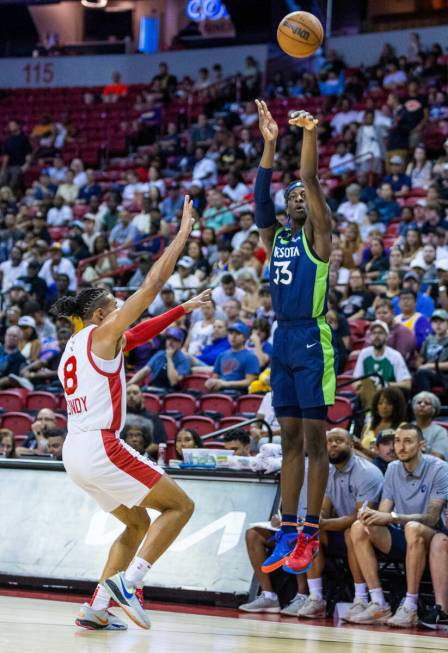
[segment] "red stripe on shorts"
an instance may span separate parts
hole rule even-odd
[[[102,430],[101,432],[103,444],[107,455],[110,461],[118,468],[127,474],[131,476],[149,488],[153,487],[160,479],[162,474],[149,463],[142,462],[139,457],[132,455],[123,445],[121,441],[112,431]]]

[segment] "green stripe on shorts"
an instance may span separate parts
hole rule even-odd
[[[317,319],[317,323],[320,333],[320,339],[324,361],[324,371],[322,381],[322,389],[324,400],[324,405],[333,405],[335,401],[336,379],[334,368],[335,360],[334,351],[332,343],[332,333],[331,328],[327,323],[324,316]]]

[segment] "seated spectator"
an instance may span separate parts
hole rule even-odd
[[[437,267],[437,249],[432,243],[426,243],[423,248],[411,262],[410,266],[411,270],[415,270],[420,276],[422,285],[426,286],[429,284],[437,285],[438,276]]]
[[[367,211],[367,206],[364,202],[360,201],[361,187],[357,184],[351,184],[346,188],[347,201],[342,203],[338,208],[338,213],[344,216],[345,220],[350,223],[355,223],[359,226],[361,226],[365,223]]]
[[[381,222],[387,225],[395,218],[399,216],[400,212],[400,205],[396,202],[394,192],[390,183],[383,182],[377,192],[377,197],[373,202],[371,208],[377,209],[381,217]]]
[[[150,254],[146,253],[138,254],[137,262],[138,260],[138,266],[132,277],[130,279],[126,285],[130,288],[138,288],[142,283],[150,269],[152,264],[152,258]]]
[[[193,260],[193,272],[200,282],[202,282],[208,278],[211,271],[211,266],[208,260],[203,256],[201,247],[199,241],[195,240],[190,240],[187,244],[186,255]]]
[[[212,298],[217,306],[221,308],[231,299],[235,299],[241,302],[245,293],[241,288],[237,288],[234,277],[230,274],[223,274],[220,280],[220,285],[215,288],[212,292]]]
[[[21,370],[21,375],[33,384],[35,390],[40,390],[52,392],[62,393],[63,389],[60,383],[57,372],[61,357],[66,345],[72,334],[71,328],[59,326],[55,335],[57,342],[50,338],[48,344],[43,343],[40,358],[31,363]]]
[[[126,389],[127,403],[127,410],[128,416],[135,416],[142,419],[150,430],[151,440],[145,448],[149,455],[156,461],[158,452],[158,444],[168,442],[164,425],[158,414],[146,409],[144,403],[144,398],[140,386],[136,384],[128,384]]]
[[[347,268],[343,266],[344,253],[342,249],[338,247],[334,247],[331,252],[330,259],[331,269],[335,272],[337,281],[336,282],[337,286],[341,287],[341,292],[345,292],[345,286],[348,284],[350,272]]]
[[[431,318],[431,326],[434,333],[427,336],[422,345],[416,366],[417,371],[414,377],[414,382],[417,393],[424,390],[431,391],[434,386],[448,387],[448,313],[441,309],[437,309],[433,314]]]
[[[389,330],[389,334],[386,342],[388,346],[396,350],[401,354],[408,365],[413,362],[416,352],[416,342],[414,333],[401,323],[395,321],[395,317],[392,304],[388,299],[383,299],[376,304],[375,313],[375,319],[384,322],[387,326]]]
[[[66,180],[67,170],[67,166],[65,166],[63,158],[59,154],[53,158],[52,165],[48,166],[45,170],[46,173],[50,179],[51,183],[55,184],[57,186]]]
[[[244,286],[244,281],[249,278],[258,283],[258,275],[256,269],[249,264],[252,263],[259,266],[259,262],[255,257],[251,255],[247,262],[247,254],[254,254],[253,253],[253,244],[249,241],[245,241],[251,243],[246,249],[244,254],[242,250],[234,250],[231,255],[230,260],[229,269],[232,275],[235,279],[238,286]],[[243,295],[242,302],[245,300]],[[253,287],[251,290],[255,290]]]
[[[395,195],[395,197],[402,197],[408,193],[412,184],[411,179],[408,175],[403,173],[403,159],[398,155],[394,155],[389,159],[390,169],[390,174],[383,177],[383,182],[390,184]]]
[[[412,189],[421,188],[427,188],[431,180],[432,164],[426,157],[426,149],[424,145],[420,144],[415,148],[412,161],[408,165],[406,169],[406,174],[411,180],[411,185]]]
[[[357,122],[358,117],[357,112],[353,110],[351,101],[346,97],[342,97],[340,103],[339,109],[330,122],[335,134],[342,134],[344,127],[352,123]]]
[[[325,554],[328,549],[328,554],[347,557],[349,566],[354,582],[355,596],[354,601],[345,618],[349,621],[352,616],[366,610],[368,599],[367,586],[356,557],[350,534],[351,525],[356,521],[359,510],[366,507],[377,508],[383,486],[383,477],[380,471],[370,462],[354,453],[352,439],[345,429],[335,428],[327,432],[327,448],[330,465],[328,481],[321,509],[320,523],[320,537],[321,547],[307,575],[307,579],[310,595],[298,612],[298,618],[318,618],[326,616],[326,602],[323,597],[323,574],[325,566]],[[347,485],[351,487],[347,493]]]
[[[109,235],[109,240],[111,248],[116,248],[131,245],[136,241],[139,235],[139,232],[134,223],[132,214],[126,210],[122,210],[120,213],[119,219],[115,226],[112,229]],[[125,255],[125,252],[121,252],[121,256]]]
[[[86,185],[88,180],[86,171],[84,169],[84,165],[81,159],[76,158],[71,161],[70,168],[74,174],[74,184],[80,189]]]
[[[361,268],[363,271],[367,280],[371,282],[376,281],[383,273],[389,269],[389,261],[384,246],[383,238],[371,236],[370,239],[370,246],[367,252],[366,262],[362,263]]]
[[[421,250],[423,246],[421,235],[418,229],[410,225],[405,233],[403,248],[402,247],[403,255],[403,263],[409,265],[412,260],[416,257]]]
[[[419,587],[431,541],[437,531],[442,509],[445,503],[448,480],[447,464],[435,458],[421,454],[424,442],[423,435],[419,427],[405,422],[396,430],[394,445],[398,460],[390,463],[386,472],[381,502],[378,510],[368,508],[358,513],[358,519],[351,528],[351,535],[358,564],[368,586],[371,601],[364,611],[350,618],[351,623],[376,625],[385,623],[394,627],[410,627],[418,623],[417,607]],[[392,559],[406,562],[407,593],[404,602],[400,604],[394,616],[385,599],[379,578],[375,549]],[[416,493],[416,483],[419,489]]]
[[[424,449],[425,453],[433,455],[448,461],[448,432],[444,427],[433,422],[434,418],[439,414],[441,406],[440,401],[436,395],[430,392],[423,391],[413,396],[412,405],[416,423],[422,431],[425,442]]]
[[[182,329],[175,327],[170,327],[166,331],[165,349],[155,353],[143,367],[129,380],[128,385],[139,384],[146,376],[150,375],[149,386],[161,390],[174,390],[178,388],[183,378],[190,373],[191,367],[189,358],[181,351],[185,338],[185,334]]]
[[[237,203],[241,203],[244,198],[249,194],[249,190],[248,186],[244,183],[242,178],[241,173],[234,171],[230,171],[227,178],[227,183],[223,189],[223,194],[227,197],[233,202]],[[257,116],[258,119],[258,113]]]
[[[175,447],[176,455],[179,460],[183,460],[183,450],[185,449],[200,448],[204,447],[202,441],[198,433],[193,429],[189,428],[187,429],[182,429],[177,432],[175,439]]]
[[[121,97],[128,95],[129,90],[127,85],[122,82],[121,74],[116,71],[112,73],[112,82],[102,88],[102,98],[103,102],[108,103],[114,103]]]
[[[233,230],[235,220],[232,212],[226,208],[225,202],[222,194],[219,190],[213,189],[208,192],[207,198],[208,202],[208,206],[203,214],[203,223],[205,227],[212,228],[219,235],[227,232]]]
[[[105,233],[100,233],[95,236],[93,243],[93,250],[92,255],[96,257],[85,269],[82,275],[82,280],[89,283],[93,283],[101,278],[103,282],[109,280],[113,282],[113,275],[117,267],[117,262],[116,255],[110,252],[110,245],[107,237]]]
[[[0,431],[0,456],[4,458],[16,458],[16,446],[14,434],[11,430],[3,427]]]
[[[78,199],[87,204],[89,203],[92,197],[100,197],[102,192],[100,184],[95,181],[95,174],[94,170],[88,169],[86,172],[87,183],[79,190]]]
[[[386,69],[386,73],[383,79],[383,88],[387,90],[394,90],[398,87],[402,87],[406,85],[407,81],[407,77],[406,73],[402,70],[398,68],[396,62],[392,62],[388,64]]]
[[[16,385],[11,375],[18,376],[26,364],[26,360],[19,349],[19,343],[22,336],[21,329],[17,326],[11,326],[6,329],[4,340],[4,345],[0,344],[0,388],[1,390],[13,387]]]
[[[417,295],[414,290],[404,287],[399,296],[399,307],[401,312],[395,318],[396,322],[400,323],[413,332],[415,336],[417,349],[420,349],[425,339],[431,332],[431,324],[429,319],[416,310],[417,300]]]
[[[252,381],[254,381],[260,372],[260,368],[258,360],[255,354],[245,348],[250,335],[250,329],[240,321],[229,326],[228,331],[228,337],[231,349],[220,354],[216,360],[213,370],[213,378],[206,380],[205,386],[208,391],[215,392],[220,390],[227,389],[242,391],[247,389]]]
[[[56,416],[53,410],[47,408],[43,408],[38,413],[35,421],[31,426],[31,431],[28,435],[22,446],[17,448],[17,456],[26,455],[37,455],[48,452],[48,443],[46,439],[46,433],[56,428]]]
[[[69,226],[69,225],[73,218],[73,212],[70,206],[65,202],[64,197],[60,195],[56,195],[53,201],[53,206],[49,210],[47,216],[47,223],[49,226],[56,227]]]
[[[270,323],[265,319],[262,318],[254,320],[251,334],[247,346],[256,354],[260,367],[261,371],[270,365],[273,349],[272,345],[269,341],[271,334],[271,328]]]
[[[77,199],[79,192],[79,188],[74,182],[74,178],[75,176],[73,170],[68,170],[67,173],[65,182],[61,183],[57,189],[56,196],[59,196],[63,198],[63,201],[69,205],[73,205]]]
[[[207,117],[205,113],[200,113],[197,119],[197,123],[192,126],[191,131],[191,139],[194,146],[204,146],[209,147],[215,134],[215,130],[209,122]]]
[[[4,294],[11,288],[13,283],[17,281],[21,277],[25,276],[27,272],[27,262],[23,260],[23,254],[20,248],[15,245],[11,250],[9,259],[0,263],[0,280],[2,283],[1,290]]]
[[[200,285],[200,282],[197,276],[193,273],[194,263],[193,259],[188,256],[183,256],[178,262],[176,266],[176,272],[169,278],[168,283],[174,291],[176,300],[179,303],[186,301],[196,294],[196,292]]]
[[[347,291],[347,298],[340,302],[340,308],[345,317],[350,321],[364,318],[368,309],[371,305],[373,301],[373,294],[366,289],[362,272],[359,268],[351,269]]]
[[[364,247],[360,232],[360,226],[355,222],[351,222],[347,227],[344,236],[343,252],[344,254],[343,264],[346,268],[351,269],[360,265]]]
[[[67,258],[63,257],[63,251],[60,243],[53,243],[50,249],[50,258],[45,261],[40,270],[39,275],[47,284],[49,293],[54,294],[56,289],[56,277],[60,274],[66,274],[69,279],[69,290],[72,292],[76,292],[77,286],[76,271],[71,261]]]
[[[163,219],[168,223],[176,222],[181,218],[184,201],[184,196],[180,191],[180,185],[175,181],[172,180],[168,188],[167,195],[162,201],[161,206],[161,214]]]
[[[196,162],[193,169],[192,181],[201,183],[202,187],[208,188],[217,184],[217,170],[216,163],[210,158],[206,157],[206,150],[202,147],[196,147],[195,154]]]
[[[336,148],[336,152],[331,156],[329,164],[329,173],[333,177],[342,177],[347,175],[355,170],[355,166],[353,154],[347,150],[347,144],[343,141],[339,141]]]
[[[200,354],[205,346],[211,344],[213,336],[213,330],[216,317],[216,306],[212,299],[208,305],[200,310],[202,319],[196,320],[191,326],[186,340],[184,349],[192,356],[196,356]]]
[[[145,193],[149,193],[151,196],[151,191],[155,188],[157,188],[159,192],[157,195],[157,203],[159,203],[162,195],[166,193],[165,183],[161,176],[159,168],[155,165],[150,165],[148,172],[148,181],[144,183],[140,184],[139,191]]]
[[[414,270],[413,270],[406,273],[403,278],[403,290],[409,290],[414,292],[417,296],[416,307],[416,311],[422,314],[427,318],[431,318],[435,307],[433,298],[421,291],[421,283],[419,274]],[[400,294],[392,299],[395,315],[400,314]]]
[[[221,353],[230,349],[230,344],[227,335],[227,324],[225,320],[215,319],[210,343],[203,346],[200,352],[196,357],[193,362],[210,367],[210,372],[213,367],[217,359]]]
[[[434,595],[434,605],[428,606],[420,621],[421,625],[432,630],[437,630],[446,631],[448,624],[448,607],[447,574],[439,572],[448,568],[448,537],[445,527],[445,532],[439,532],[435,534],[430,543],[429,564]]]
[[[151,316],[155,316],[160,315],[165,312],[178,305],[173,288],[167,284],[162,289],[159,294],[149,308],[149,312]]]
[[[19,319],[18,325],[21,329],[22,335],[19,344],[19,350],[29,364],[30,363],[36,361],[39,357],[41,350],[41,344],[36,329],[36,323],[33,317],[26,315]]]
[[[225,434],[223,438],[224,449],[233,451],[234,455],[247,457],[250,456],[250,437],[248,432],[243,429],[236,428]]]
[[[406,403],[405,398],[400,388],[387,387],[378,389],[375,393],[372,401],[370,414],[367,412],[365,423],[360,437],[362,447],[367,450],[372,450],[372,445],[374,444],[379,433],[386,429],[396,429],[406,416]]]
[[[393,387],[401,388],[407,390],[411,390],[411,376],[406,364],[401,354],[397,351],[385,345],[389,334],[389,330],[386,324],[376,319],[369,327],[372,345],[362,348],[357,359],[353,374],[354,378],[375,373],[379,373],[384,382]]]
[[[126,417],[125,425],[120,435],[120,437],[123,441],[145,458],[153,457],[150,453],[150,449],[154,443],[153,438],[153,425],[150,420],[145,419],[144,417],[131,414]],[[156,454],[158,449],[156,445]],[[139,386],[131,386],[135,388]]]
[[[48,428],[45,433],[45,437],[47,441],[47,451],[51,456],[54,460],[62,461],[62,451],[66,436],[66,432],[64,429],[56,428]]]
[[[383,474],[385,474],[389,463],[396,459],[396,456],[394,447],[395,429],[383,429],[377,435],[374,449],[373,449],[375,456],[372,460],[372,463],[378,467]]]
[[[356,164],[357,170],[380,173],[382,170],[382,162],[384,151],[384,145],[383,130],[379,125],[374,124],[375,116],[375,110],[369,109],[364,112],[363,120],[356,133]]]

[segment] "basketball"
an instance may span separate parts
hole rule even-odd
[[[313,54],[322,44],[324,36],[324,29],[319,19],[309,12],[301,11],[296,11],[285,16],[279,24],[277,32],[277,40],[282,50],[287,54],[293,57],[300,58],[304,58]]]

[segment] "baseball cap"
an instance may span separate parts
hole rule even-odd
[[[25,291],[26,292],[30,292],[31,288],[29,284],[25,283],[24,281],[16,280],[10,285],[9,290],[9,291],[13,289],[20,289]]]
[[[73,227],[77,227],[83,231],[84,231],[84,224],[79,220],[75,220],[71,225],[72,229]]]
[[[376,445],[382,444],[394,439],[395,435],[395,431],[396,430],[388,428],[390,429],[384,429],[378,433],[376,440]]]
[[[178,261],[177,265],[181,267],[188,268],[190,268],[194,266],[194,262],[192,258],[188,256],[184,256]]]
[[[168,337],[178,340],[179,342],[183,342],[185,338],[185,334],[183,330],[177,327],[170,327],[172,328],[168,328],[165,335]]]
[[[432,320],[435,319],[439,319],[444,321],[448,321],[448,312],[442,309],[438,309],[433,312],[433,313],[430,319]]]
[[[393,155],[390,160],[390,164],[396,164],[400,165],[403,163],[403,159],[398,155]]]
[[[370,332],[374,327],[381,327],[388,336],[389,334],[389,329],[387,325],[384,321],[380,320],[375,320],[370,324],[369,329]]]
[[[83,218],[84,221],[87,220],[95,222],[96,220],[96,218],[94,214],[89,212],[85,214]]]
[[[418,274],[418,273],[410,271],[406,273],[402,281],[413,280],[420,283],[420,278]]]
[[[250,330],[248,326],[245,324],[241,322],[237,322],[230,325],[229,324],[228,330],[229,332],[234,331],[239,333],[243,335],[247,338],[249,338],[250,334]]]
[[[30,316],[24,316],[19,319],[18,324],[19,327],[31,327],[35,329],[36,327],[36,323],[34,318]]]

